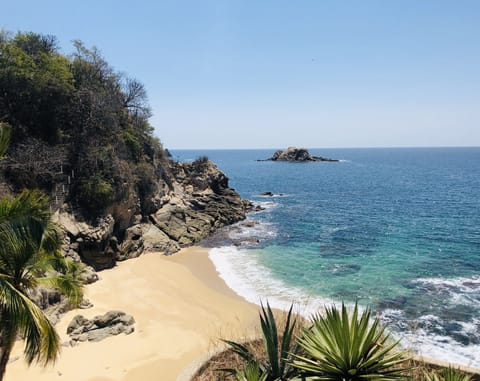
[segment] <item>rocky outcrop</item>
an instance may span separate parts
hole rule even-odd
[[[134,325],[135,321],[133,317],[121,311],[112,311],[100,316],[96,316],[90,320],[81,315],[75,316],[67,328],[67,334],[71,337],[70,345],[75,345],[79,342],[91,341],[95,342],[100,341],[106,338],[123,333],[128,335],[134,332]]]
[[[114,230],[115,220],[111,214],[98,219],[93,224],[77,221],[73,215],[65,212],[57,212],[53,219],[63,228],[65,235],[63,249],[65,256],[75,261],[81,260],[92,267],[96,270],[110,268],[114,266],[118,249],[118,240],[114,235]],[[96,280],[90,276],[86,276],[87,283],[91,283]]]
[[[132,226],[126,231],[126,237],[121,246],[120,253],[116,258],[120,260],[135,257],[146,251],[160,251],[166,254],[172,254],[181,248],[197,243],[217,229],[244,219],[246,211],[252,208],[250,202],[244,200],[232,189],[228,187],[228,178],[211,162],[207,160],[199,160],[192,163],[176,164],[172,168],[176,181],[174,188],[170,194],[162,198],[162,204],[155,213],[148,216],[148,222]]]
[[[171,179],[169,186],[157,186],[158,191],[153,194],[149,202],[151,213],[144,215],[131,204],[122,207],[125,211],[118,213],[122,206],[116,208],[116,215],[121,213],[121,222],[111,214],[98,219],[92,223],[79,222],[72,213],[56,212],[55,219],[64,230],[65,238],[63,249],[65,255],[75,261],[81,260],[92,267],[83,272],[88,284],[99,278],[90,269],[99,270],[113,267],[117,261],[136,257],[147,251],[155,251],[171,254],[177,252],[180,248],[195,244],[219,228],[244,219],[246,212],[252,208],[251,203],[242,199],[233,189],[229,188],[227,176],[217,168],[215,164],[204,157],[191,163],[182,163],[170,162],[169,174]],[[130,215],[129,224],[125,225],[125,215]]]
[[[284,150],[278,150],[274,153],[272,157],[262,160],[257,161],[277,161],[300,162],[337,162],[340,160],[322,157],[314,156],[309,153],[307,149],[294,147],[290,147]]]
[[[72,306],[67,298],[57,290],[43,286],[30,290],[29,295],[30,299],[41,308],[52,323],[56,324],[60,319],[63,314],[71,310]],[[78,308],[88,308],[92,306],[90,302],[86,299],[84,299]],[[98,278],[97,274],[94,275]]]

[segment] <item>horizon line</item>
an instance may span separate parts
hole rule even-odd
[[[284,147],[283,149],[294,147],[310,149],[411,149],[434,148],[480,148],[480,145],[459,145],[455,146],[359,146],[325,147],[316,147],[296,146],[292,146]],[[164,149],[171,150],[212,150],[210,151],[219,150],[217,151],[224,150],[278,150],[283,148],[274,147],[270,147],[234,148],[204,148],[200,147],[192,148],[170,148],[164,146]]]

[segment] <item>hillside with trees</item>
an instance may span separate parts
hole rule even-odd
[[[8,123],[12,128],[12,140],[7,161],[4,165],[6,179],[16,192],[24,187],[45,189],[60,208],[65,201],[79,207],[85,217],[96,217],[106,211],[110,206],[127,198],[131,192],[137,191],[143,202],[153,190],[155,171],[165,167],[165,153],[159,141],[152,134],[153,129],[148,121],[150,114],[145,90],[142,83],[115,72],[104,59],[96,48],[88,49],[79,41],[74,41],[75,53],[68,57],[60,54],[56,37],[30,33],[20,33],[13,37],[3,33],[0,37],[0,121]],[[142,202],[143,209],[148,207]]]
[[[88,48],[80,41],[74,41],[74,53],[68,56],[61,53],[56,37],[34,33],[16,33],[1,32],[0,37],[0,123],[11,128],[11,142],[5,158],[0,165],[0,193],[5,194],[17,194],[24,188],[42,190],[50,196],[52,210],[56,214],[66,233],[64,252],[75,260],[82,260],[98,269],[113,266],[116,260],[138,255],[147,249],[170,253],[197,242],[217,228],[244,218],[247,205],[228,185],[228,179],[213,163],[202,158],[192,163],[178,163],[171,161],[159,140],[153,134],[153,129],[148,120],[151,114],[144,86],[138,81],[117,72],[109,65],[96,48]],[[150,241],[143,241],[146,230]]]

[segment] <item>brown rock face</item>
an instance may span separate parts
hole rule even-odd
[[[124,228],[123,213],[121,222],[110,214],[93,222],[79,222],[70,213],[57,213],[57,222],[64,228],[66,240],[63,248],[65,255],[75,260],[82,260],[97,270],[113,267],[117,261],[136,257],[147,251],[157,251],[169,254],[177,252],[180,248],[195,244],[219,228],[244,219],[246,211],[251,208],[251,204],[243,199],[232,189],[228,185],[228,177],[207,159],[200,159],[192,163],[180,163],[170,162],[171,182],[168,193],[165,186],[158,186],[159,192],[153,195],[151,205],[155,205],[154,211],[148,215],[142,215],[137,211],[131,213],[130,227]]]
[[[172,167],[173,175],[177,181],[172,192],[162,198],[162,205],[157,211],[149,216],[149,223],[135,226],[127,229],[126,238],[121,246],[121,253],[116,259],[126,259],[135,256],[144,251],[161,251],[167,254],[172,254],[181,248],[195,244],[219,228],[244,219],[246,211],[251,207],[250,203],[244,200],[232,189],[228,187],[228,177],[209,161],[204,159],[189,163],[180,164],[176,162]]]
[[[58,224],[62,226],[65,234],[65,243],[62,247],[65,255],[75,261],[81,260],[91,266],[96,270],[101,270],[115,266],[116,254],[118,250],[118,241],[114,234],[115,219],[110,214],[102,218],[97,219],[94,223],[90,224],[83,222],[76,221],[73,215],[64,212],[56,214],[55,219]]]

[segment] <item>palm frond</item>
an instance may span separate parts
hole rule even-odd
[[[10,317],[10,333],[21,333],[25,341],[25,347],[24,351],[26,359],[29,364],[35,361],[45,364],[53,361],[57,358],[60,348],[59,338],[53,326],[40,309],[24,294],[3,278],[0,278],[0,299],[2,307],[2,311],[5,315]]]
[[[0,199],[0,312],[2,319],[0,338],[2,346],[10,350],[18,332],[25,338],[25,357],[29,363],[36,361],[45,364],[56,359],[60,348],[58,336],[53,326],[43,313],[27,296],[27,292],[44,282],[66,294],[74,305],[78,305],[82,298],[82,283],[79,277],[81,269],[79,264],[66,263],[59,249],[62,239],[59,228],[52,223],[48,198],[43,192],[25,190],[14,198],[6,197]]]
[[[52,276],[48,276],[36,279],[38,283],[58,290],[69,299],[69,302],[75,307],[79,306],[83,299],[83,281],[81,278],[81,273],[85,267],[82,263],[65,260],[65,263],[67,271],[63,274]]]

